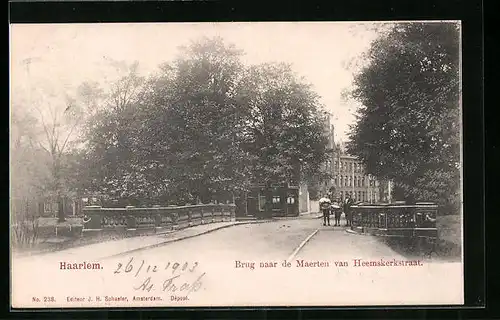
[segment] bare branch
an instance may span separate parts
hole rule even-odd
[[[45,151],[50,154],[50,152],[46,147],[42,145],[42,143],[38,141],[39,146]]]
[[[65,152],[64,151],[64,150],[68,141],[74,130],[76,128],[80,121],[82,117],[80,117],[80,119],[74,123],[70,130],[70,131],[67,136],[62,146],[59,151],[59,153]]]
[[[47,138],[47,140],[49,144],[50,149],[53,150],[53,135],[51,139],[51,137],[48,130],[47,125],[45,122],[43,115],[40,109],[35,105],[34,106],[34,107],[38,112],[40,115],[42,123],[42,126]]]

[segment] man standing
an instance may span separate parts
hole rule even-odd
[[[324,226],[326,226],[327,222],[329,227],[330,225],[330,209],[331,201],[330,199],[326,197],[322,197],[319,201],[319,204],[323,214]]]
[[[341,204],[341,201],[338,202],[336,201],[335,200],[331,206],[333,213],[334,211],[335,222],[334,226],[340,226],[340,222],[342,210],[339,204]]]
[[[347,223],[345,224],[348,226],[352,226],[352,212],[351,207],[353,203],[353,200],[349,197],[351,196],[347,195],[344,202],[343,206],[343,210],[345,214]]]

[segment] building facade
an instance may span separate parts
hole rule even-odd
[[[326,194],[332,192],[331,196],[336,199],[344,200],[348,196],[352,198],[355,202],[376,203],[381,202],[391,202],[391,183],[387,181],[380,181],[375,177],[367,173],[360,159],[354,156],[346,154],[339,146],[335,144],[334,127],[331,114],[325,112],[324,125],[324,129],[328,139],[328,143],[329,157],[323,167],[324,173],[330,178],[323,182],[320,189],[322,194]]]
[[[376,203],[389,201],[382,193],[382,182],[372,175],[366,173],[365,169],[361,161],[356,157],[345,154],[343,154],[339,150],[335,155],[333,161],[334,178],[332,179],[331,184],[335,188],[335,193],[334,197],[344,200],[348,196],[356,202]]]

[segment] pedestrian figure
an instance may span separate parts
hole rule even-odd
[[[85,229],[86,229],[86,224],[90,222],[92,220],[91,217],[90,217],[86,214],[85,213],[83,219],[82,223],[83,227],[82,230]]]
[[[342,211],[339,205],[338,205],[335,201],[331,206],[333,213],[334,211],[335,222],[334,226],[340,226],[340,222],[341,216]]]
[[[322,197],[319,201],[319,204],[323,214],[323,221],[324,221],[323,225],[326,226],[328,222],[328,226],[330,226],[330,210],[331,200],[326,197]]]
[[[351,196],[347,196],[345,199],[343,206],[343,210],[346,217],[346,225],[348,226],[352,226],[352,212],[351,207],[353,203],[353,200],[349,197]]]

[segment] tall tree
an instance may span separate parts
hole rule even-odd
[[[254,182],[266,183],[266,197],[271,198],[271,183],[293,183],[297,184],[301,181],[314,181],[320,172],[321,166],[326,159],[326,153],[327,139],[324,132],[322,109],[317,96],[308,85],[302,82],[293,72],[290,65],[284,64],[265,64],[249,68],[246,76],[242,82],[242,91],[248,105],[248,112],[244,129],[246,136],[246,150],[254,159],[252,169]],[[269,198],[266,203],[271,203]]]
[[[351,154],[357,155],[364,161],[368,172],[381,178],[393,180],[407,200],[433,200],[445,205],[455,206],[459,204],[460,188],[460,81],[459,74],[460,36],[459,25],[452,23],[407,23],[395,25],[391,30],[374,41],[366,57],[368,63],[355,77],[353,95],[361,104],[356,125],[352,128],[348,150]]]
[[[172,64],[164,64],[149,97],[149,114],[147,124],[149,141],[154,141],[154,145],[148,144],[150,152],[148,158],[157,160],[167,179],[166,184],[167,193],[181,190],[203,201],[208,201],[215,193],[245,188],[248,172],[246,165],[248,158],[240,146],[239,132],[243,124],[244,105],[239,102],[236,89],[243,66],[240,60],[242,53],[232,45],[226,44],[219,38],[203,38],[192,42],[189,46],[181,48],[181,54]]]
[[[128,198],[156,198],[163,201],[172,196],[181,201],[209,200],[215,192],[244,188],[246,176],[244,163],[246,158],[239,146],[237,132],[241,125],[241,110],[243,106],[237,103],[234,90],[242,66],[240,60],[241,53],[232,46],[224,44],[220,38],[211,39],[203,38],[181,49],[182,55],[171,63],[162,65],[157,75],[141,83],[141,89],[135,91],[124,88],[125,84],[136,84],[135,76],[132,72],[129,77],[112,88],[113,106],[105,111],[89,126],[88,137],[87,169],[82,171],[88,172],[90,167],[99,168],[93,172],[92,184],[99,189],[115,197]],[[122,106],[125,96],[132,97],[129,92],[135,92],[136,99]]]
[[[138,63],[127,64],[123,62],[111,60],[111,66],[116,67],[118,75],[117,79],[107,84],[109,88],[106,92],[97,83],[82,83],[79,91],[82,102],[86,104],[87,108],[93,111],[87,119],[83,136],[84,146],[77,152],[81,159],[75,159],[74,168],[78,173],[74,175],[74,187],[83,192],[103,192],[114,197],[129,197],[142,196],[142,193],[147,186],[137,184],[140,179],[141,164],[137,164],[137,147],[140,139],[138,130],[142,127],[141,118],[137,116],[141,113],[140,104],[145,88],[145,79],[138,74]]]
[[[158,74],[147,80],[139,92],[138,99],[127,108],[111,109],[103,114],[90,126],[86,168],[94,167],[94,185],[106,192],[122,197],[155,198],[161,200],[172,198],[186,202],[199,200],[208,201],[218,194],[248,190],[251,184],[259,181],[280,182],[312,177],[318,170],[319,165],[324,159],[325,144],[317,97],[309,87],[297,80],[290,67],[285,65],[265,65],[257,67],[245,68],[241,61],[242,52],[219,38],[202,38],[181,49],[181,55],[171,63],[162,64]]]
[[[66,164],[65,157],[71,145],[77,136],[78,131],[85,118],[85,110],[66,90],[58,92],[58,88],[43,84],[38,82],[37,86],[29,86],[26,88],[20,88],[13,97],[13,107],[19,116],[29,116],[37,120],[33,122],[31,143],[35,145],[37,150],[41,150],[45,152],[44,158],[50,159],[50,181],[46,182],[45,187],[44,196],[48,196],[56,200],[58,204],[58,221],[62,223],[65,219],[63,203],[64,197],[68,194],[69,190],[64,172]]]

